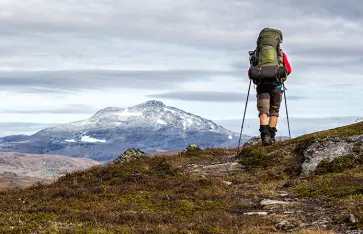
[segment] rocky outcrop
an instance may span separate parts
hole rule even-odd
[[[250,138],[247,142],[243,144],[242,149],[248,148],[256,145],[261,145],[262,143],[261,138],[259,136],[255,136],[255,137]]]
[[[201,149],[195,144],[189,144],[187,148],[185,149],[188,150]]]
[[[126,151],[113,161],[113,163],[120,163],[127,162],[138,159],[144,157],[148,157],[148,155],[142,151],[138,149],[134,148],[129,148],[131,149],[127,149]]]
[[[189,144],[186,149],[185,149],[181,152],[185,154],[183,155],[188,155],[199,154],[203,152],[203,151],[200,147],[195,144]]]
[[[320,163],[324,160],[331,161],[337,158],[349,155],[350,154],[357,154],[362,152],[363,139],[363,135],[357,135],[359,136],[343,137],[339,137],[330,139],[323,141],[316,142],[309,146],[303,153],[304,161],[302,165],[302,171],[301,171],[303,175],[307,175],[314,171]]]

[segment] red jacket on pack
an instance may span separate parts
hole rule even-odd
[[[283,62],[287,71],[288,76],[292,71],[292,69],[287,57],[287,55],[283,52],[281,52],[283,56]],[[250,69],[248,69],[248,75],[250,78]]]

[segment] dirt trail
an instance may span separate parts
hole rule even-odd
[[[282,221],[276,223],[276,228],[281,231],[291,232],[295,232],[301,229],[309,229],[327,231],[321,233],[339,233],[343,234],[363,233],[363,231],[351,230],[349,226],[335,223],[339,220],[342,211],[333,205],[323,201],[308,199],[302,199],[290,195],[290,190],[289,186],[283,187],[278,187],[271,189],[270,194],[261,194],[261,184],[257,182],[246,180],[235,181],[235,176],[239,176],[249,174],[242,165],[237,162],[234,155],[229,155],[211,163],[206,161],[184,165],[184,169],[194,174],[204,177],[208,176],[214,178],[218,178],[222,179],[224,184],[228,185],[231,196],[235,196],[235,199],[239,199],[245,203],[249,203],[253,209],[241,215],[253,215],[272,216]],[[350,218],[351,225],[354,225],[355,219],[354,214]],[[241,191],[244,191],[244,195],[241,196]],[[245,177],[250,179],[250,176]]]

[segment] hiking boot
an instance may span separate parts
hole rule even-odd
[[[277,130],[276,128],[271,128],[270,126],[269,131],[270,129],[270,134],[272,142],[275,143],[276,141],[275,137]]]
[[[270,129],[268,125],[261,125],[259,130],[261,134],[262,145],[265,146],[271,145],[273,142],[271,138],[271,134]]]
[[[262,137],[262,145],[264,146],[268,146],[274,143],[270,136],[268,135],[266,135]]]

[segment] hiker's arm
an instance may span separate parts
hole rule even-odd
[[[287,71],[288,76],[292,71],[292,69],[287,57],[285,53],[283,52],[282,51],[283,56],[283,60],[285,67]]]

